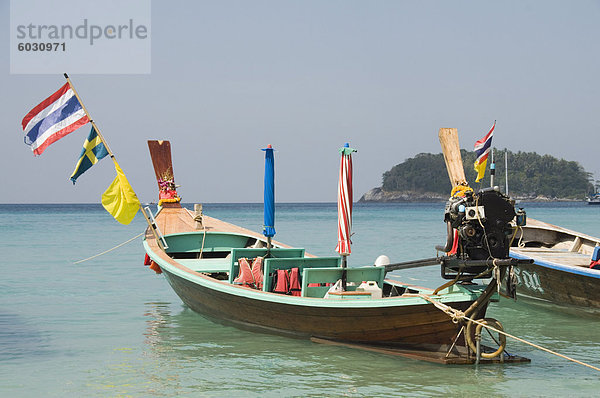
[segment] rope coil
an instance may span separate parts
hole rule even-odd
[[[466,320],[499,334],[513,339],[538,349],[559,357],[600,372],[600,368],[575,359],[530,342],[500,330],[482,321],[473,319],[468,316],[464,315],[464,313],[440,302],[436,301],[430,297],[424,294],[419,294],[419,297],[429,302],[439,309],[450,316],[455,324],[456,323],[461,320]],[[457,322],[454,322],[456,318]]]

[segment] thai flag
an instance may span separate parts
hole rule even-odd
[[[474,168],[477,174],[476,182],[479,182],[484,176],[491,145],[492,140],[496,122],[494,120],[494,123],[490,130],[484,138],[475,142],[474,149],[477,157],[474,163]]]
[[[51,144],[89,122],[90,121],[69,83],[65,85],[30,111],[24,118],[22,122],[22,126],[25,134],[24,142],[30,146],[35,155],[41,155],[46,148]]]

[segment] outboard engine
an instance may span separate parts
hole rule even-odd
[[[458,190],[458,195],[453,195],[446,204],[444,220],[447,224],[448,235],[446,246],[436,246],[437,250],[447,253],[442,262],[442,276],[447,279],[453,279],[460,273],[464,281],[478,277],[490,277],[491,269],[501,260],[509,259],[510,240],[514,230],[510,223],[516,216],[514,201],[494,188],[489,188],[474,192],[468,186]]]

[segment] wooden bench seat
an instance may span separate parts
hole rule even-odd
[[[239,270],[238,259],[243,257],[251,259],[260,256],[266,256],[267,252],[267,248],[235,248],[231,250],[231,256],[229,259],[229,283],[233,283],[233,280],[237,277]],[[296,259],[300,258],[304,258],[305,252],[305,248],[271,248],[269,252],[269,259],[274,258],[292,258]]]
[[[333,257],[314,257],[292,258],[269,258],[265,259],[263,271],[264,275],[264,280],[263,291],[270,291],[273,283],[273,276],[278,269],[290,270],[297,267],[300,271],[300,275],[302,275],[303,269],[319,267],[318,268],[338,268],[342,260],[338,255]]]

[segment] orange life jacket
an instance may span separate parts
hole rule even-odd
[[[287,294],[289,290],[289,278],[287,270],[284,270],[278,269],[276,275],[276,285],[274,289],[272,290],[276,293]]]
[[[234,280],[234,284],[238,284],[248,286],[254,286],[255,282],[247,258],[239,258],[238,260],[239,268],[239,272],[238,276]]]
[[[254,259],[254,260],[252,264],[251,272],[257,289],[262,289],[263,285],[263,270],[262,272],[263,262],[264,258],[259,256]]]
[[[296,267],[291,269],[289,291],[292,296],[301,296],[301,288],[300,281],[299,268]]]
[[[152,261],[149,267],[151,270],[155,271],[156,274],[161,274],[162,272],[161,268],[160,268],[156,262]]]

